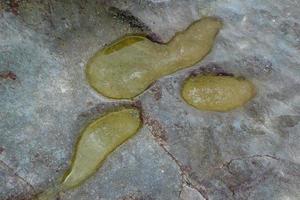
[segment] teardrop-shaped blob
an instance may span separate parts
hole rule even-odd
[[[76,146],[71,168],[64,178],[62,182],[61,189],[65,190],[76,186],[83,182],[97,170],[105,158],[120,145],[128,139],[137,133],[141,125],[141,121],[140,114],[139,110],[134,108],[123,108],[121,110],[109,113],[98,119],[87,126],[83,131],[78,141]]]
[[[196,75],[198,76],[193,76],[187,79],[184,84],[182,90],[182,96],[185,101],[192,106],[201,110],[225,112],[242,106],[255,96],[255,87],[250,81],[240,78],[229,76],[203,75]]]
[[[175,35],[175,37],[166,44],[159,44],[151,41],[145,37],[136,35],[126,36],[114,43],[96,53],[89,61],[86,67],[86,76],[89,83],[95,90],[107,97],[119,99],[125,99],[132,98],[138,95],[148,88],[150,84],[161,77],[172,73],[178,70],[191,66],[205,57],[211,51],[216,36],[222,26],[221,20],[211,17],[206,17],[194,23],[184,31]]]

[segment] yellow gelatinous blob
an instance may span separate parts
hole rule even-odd
[[[145,37],[136,35],[130,36],[126,36],[109,46],[97,52],[89,61],[86,67],[86,76],[89,83],[95,90],[107,97],[119,99],[126,99],[135,97],[147,89],[151,83],[163,76],[170,74],[178,70],[191,66],[205,57],[211,50],[216,36],[222,25],[221,21],[215,18],[210,17],[206,17],[194,23],[187,29],[183,32],[178,33],[171,41],[166,44],[159,44],[151,41]]]
[[[62,186],[63,190],[71,188],[76,186],[83,182],[97,170],[104,159],[114,150],[128,139],[137,133],[141,125],[141,121],[140,114],[139,110],[134,108],[125,108],[119,111],[109,113],[93,122],[86,127],[83,131],[77,144],[71,168],[64,178],[62,182]]]
[[[189,104],[201,110],[225,112],[242,106],[255,96],[255,87],[250,81],[240,78],[228,76],[204,75],[200,75],[188,78],[185,82],[182,89],[182,96],[185,101]]]
[[[79,185],[87,179],[94,173],[95,173],[107,156],[119,146],[131,137],[136,134],[141,126],[141,120],[140,111],[135,108],[122,108],[120,110],[108,113],[90,124],[83,130],[76,145],[71,167],[64,177],[60,185],[49,189],[38,195],[37,200],[54,200],[59,192],[64,191]]]

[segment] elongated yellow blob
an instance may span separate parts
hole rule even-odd
[[[132,136],[136,134],[141,125],[140,114],[138,110],[133,108],[128,109],[123,109],[119,111],[110,113],[102,117],[90,124],[84,129],[80,138],[76,146],[75,154],[73,159],[72,166],[70,170],[65,177],[62,183],[62,188],[66,189],[71,188],[78,185],[85,180],[90,176],[97,170],[104,159],[115,149],[121,144],[123,143]]]
[[[146,90],[149,85],[161,77],[172,73],[178,70],[191,66],[205,57],[211,50],[213,46],[215,38],[222,25],[221,21],[215,18],[210,17],[206,17],[194,23],[184,31],[177,34],[171,41],[166,44],[159,44],[151,41],[145,37],[136,35],[126,36],[114,43],[96,53],[89,61],[86,67],[86,76],[89,83],[95,90],[107,97],[119,99],[129,99],[134,97]]]
[[[182,89],[182,96],[185,101],[189,104],[201,110],[225,112],[242,106],[255,96],[255,87],[250,81],[243,79],[235,77],[227,76],[205,75],[199,75],[197,76],[188,78],[185,82]]]
[[[136,134],[141,126],[141,119],[139,110],[135,108],[124,108],[118,111],[111,112],[96,120],[90,124],[83,130],[79,139],[76,145],[71,167],[64,177],[60,185],[55,188],[50,188],[46,191],[38,196],[38,200],[54,200],[58,192],[67,190],[79,185],[95,173],[107,156],[119,146],[131,137]]]

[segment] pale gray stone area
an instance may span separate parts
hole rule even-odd
[[[203,16],[215,16],[223,20],[224,26],[217,38],[212,52],[201,62],[190,68],[165,77],[157,81],[146,91],[133,101],[143,109],[144,128],[133,138],[113,152],[96,174],[78,188],[60,194],[60,200],[86,200],[93,199],[110,200],[121,199],[125,200],[180,199],[187,200],[202,199],[225,200],[229,199],[278,200],[300,200],[300,11],[300,2],[296,0],[251,0],[247,1],[237,0],[119,0],[19,1],[2,1],[0,3],[0,200],[32,199],[34,195],[57,184],[69,166],[74,144],[82,127],[112,107],[134,103],[129,101],[117,101],[105,98],[91,89],[85,80],[84,67],[89,58],[99,49],[126,34],[133,33],[145,33],[158,42],[166,42],[177,32],[185,29],[189,24]],[[242,108],[225,113],[207,112],[197,110],[187,105],[180,96],[180,90],[183,80],[191,74],[209,72],[232,74],[252,80],[257,89],[257,96]]]

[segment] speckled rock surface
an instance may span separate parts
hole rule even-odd
[[[32,199],[34,195],[57,183],[68,167],[74,144],[82,127],[109,108],[123,104],[137,104],[143,108],[144,128],[132,139],[116,150],[107,160],[95,175],[80,187],[60,194],[60,200],[79,200],[99,199],[103,200],[132,199],[190,200],[199,199],[249,199],[300,200],[300,23],[300,2],[291,0],[244,1],[240,0],[162,0],[64,1],[4,1],[0,2],[0,200]],[[190,68],[160,79],[132,102],[110,100],[93,91],[87,83],[84,76],[84,66],[88,59],[100,48],[125,34],[132,33],[148,33],[149,37],[160,42],[167,41],[178,31],[182,30],[192,22],[206,15],[217,16],[223,20],[224,27],[218,36],[214,49],[203,61]],[[257,88],[257,96],[242,108],[225,113],[207,112],[197,110],[187,105],[180,96],[181,83],[191,74],[203,72],[229,73],[252,80]]]

